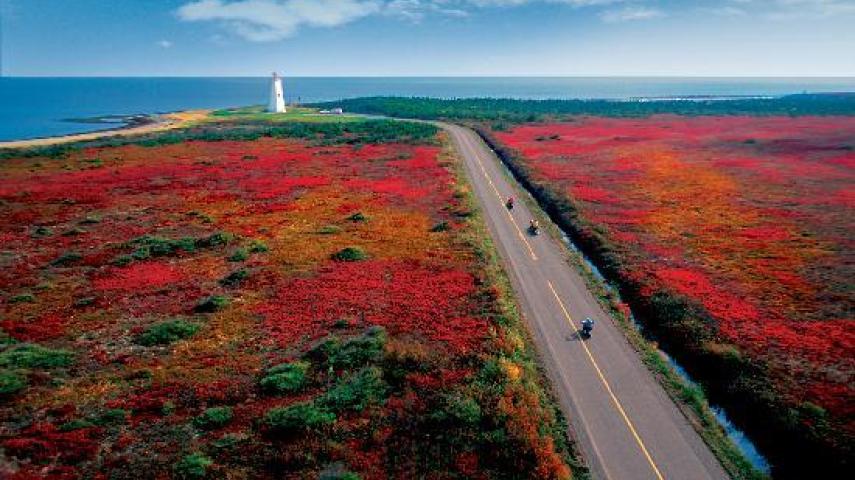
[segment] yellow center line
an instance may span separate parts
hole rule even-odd
[[[519,238],[524,243],[528,250],[532,259],[536,261],[537,257],[532,247],[517,223],[508,209],[504,209],[516,230]],[[471,148],[474,156],[484,176],[496,195],[500,202],[504,203],[504,199],[488,174],[479,156],[475,150]]]
[[[621,404],[612,390],[586,343],[582,340],[581,344],[585,351],[597,374],[616,407],[653,470],[656,476],[660,480],[664,480],[662,475],[659,470]],[[551,281],[547,280],[547,283],[557,302],[561,308],[566,319],[576,335],[578,336],[579,332],[574,323],[568,311],[558,295]]]

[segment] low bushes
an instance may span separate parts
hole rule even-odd
[[[224,286],[233,287],[239,284],[248,278],[249,274],[248,270],[244,269],[240,269],[230,273],[225,277],[220,280],[219,283]]]
[[[25,369],[36,368],[56,368],[69,366],[71,364],[73,357],[72,353],[64,350],[55,350],[32,344],[19,344],[9,347],[0,354],[0,367]]]
[[[332,388],[319,398],[318,403],[334,412],[345,410],[361,411],[370,405],[380,404],[384,400],[387,389],[386,385],[382,378],[383,374],[379,368],[373,366],[364,368],[352,374],[345,376],[338,380]]]
[[[25,377],[17,372],[9,370],[0,370],[0,395],[12,394],[24,389],[27,385],[27,381]]]
[[[166,345],[191,337],[200,329],[199,325],[178,319],[159,323],[149,328],[140,335],[137,339],[138,343],[145,346]]]
[[[291,393],[300,390],[306,382],[306,375],[309,369],[309,364],[306,362],[294,362],[292,363],[281,364],[267,370],[266,374],[260,381],[260,386],[267,392],[276,394]]]
[[[230,303],[228,298],[218,295],[213,295],[200,300],[194,308],[194,311],[198,313],[213,313],[221,310],[227,307]]]
[[[193,419],[193,425],[202,430],[211,430],[223,427],[229,423],[233,416],[232,408],[225,406],[221,407],[215,407],[206,409],[202,414]]]
[[[208,468],[213,465],[213,461],[208,457],[201,453],[193,453],[185,457],[173,466],[173,472],[176,478],[183,480],[192,480],[204,478],[207,473]]]
[[[322,363],[335,370],[340,369],[351,369],[363,366],[371,362],[380,361],[387,338],[385,330],[381,327],[371,327],[363,335],[344,341],[334,336],[322,342],[306,355],[310,358],[316,358]]]
[[[265,415],[265,423],[272,431],[289,432],[303,430],[316,429],[332,423],[336,420],[336,415],[318,406],[313,402],[301,402],[286,407],[274,408],[268,411]]]
[[[332,255],[332,259],[338,261],[349,262],[366,260],[368,257],[367,253],[359,247],[347,247]]]

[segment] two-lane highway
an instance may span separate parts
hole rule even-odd
[[[729,477],[684,416],[644,366],[636,353],[587,289],[584,279],[567,262],[563,248],[547,234],[533,237],[525,230],[532,216],[523,202],[516,202],[513,211],[505,207],[506,197],[519,195],[502,172],[499,160],[481,139],[471,130],[454,125],[440,124],[450,135],[462,158],[493,238],[504,261],[541,358],[545,363],[563,411],[573,425],[573,429],[595,477],[609,479],[723,479]],[[596,321],[592,339],[585,341],[579,339],[580,321],[589,316]]]

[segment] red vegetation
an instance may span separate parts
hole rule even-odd
[[[855,183],[855,117],[683,117],[661,116],[642,119],[584,118],[573,122],[523,125],[506,132],[493,132],[496,139],[520,154],[520,161],[529,167],[534,181],[544,183],[573,200],[585,222],[584,236],[600,230],[620,258],[621,271],[639,285],[647,298],[659,292],[675,292],[700,303],[716,324],[715,334],[751,357],[770,364],[780,393],[797,404],[808,400],[842,419],[851,414],[855,393],[851,380],[855,372],[855,325],[853,311],[852,271],[855,223],[852,188]]]
[[[442,393],[467,389],[481,365],[495,353],[489,342],[495,304],[476,280],[485,274],[460,232],[470,227],[455,214],[467,208],[454,194],[456,185],[438,146],[405,144],[316,146],[302,141],[264,138],[249,142],[191,142],[147,148],[133,145],[76,151],[63,158],[13,158],[0,163],[0,238],[4,246],[0,262],[0,328],[13,338],[72,353],[72,366],[20,369],[29,385],[0,400],[0,462],[13,466],[13,478],[136,478],[141,470],[157,478],[169,477],[173,464],[191,451],[203,451],[214,459],[218,478],[283,478],[272,465],[296,460],[299,477],[314,477],[323,466],[311,463],[331,456],[366,478],[383,478],[396,472],[391,443],[402,442],[415,451],[428,448],[407,428],[442,405]],[[313,367],[305,390],[276,396],[258,387],[261,374],[270,366],[299,357],[324,337],[355,338],[374,326],[384,327],[390,346],[409,368],[380,403],[364,410],[338,411],[335,425],[303,440],[268,433],[263,418],[270,409],[317,398],[344,374]],[[542,417],[534,404],[513,445],[530,444],[530,457],[546,452],[556,477],[567,477],[566,466],[531,428]],[[450,454],[439,467],[477,477],[489,476],[476,456]],[[204,429],[193,422],[208,407],[230,406],[233,416],[223,427]],[[358,247],[367,258],[352,262],[332,260],[345,247]],[[215,447],[226,432],[238,439],[235,447]],[[226,301],[200,308],[200,302],[213,295]],[[59,427],[73,420],[82,428],[60,431]],[[449,229],[431,231],[443,221]]]

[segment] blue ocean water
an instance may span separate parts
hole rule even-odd
[[[0,82],[0,140],[32,138],[104,129],[115,125],[74,122],[68,120],[90,117],[168,112],[187,109],[231,107],[266,103],[269,79],[265,77],[216,78],[31,78],[1,77]],[[444,98],[467,97],[501,97],[534,99],[557,98],[603,98],[668,97],[694,95],[722,96],[745,95],[782,95],[794,93],[855,91],[855,78],[750,78],[530,77],[286,77],[286,97],[289,102],[313,102],[374,95],[423,96]]]

